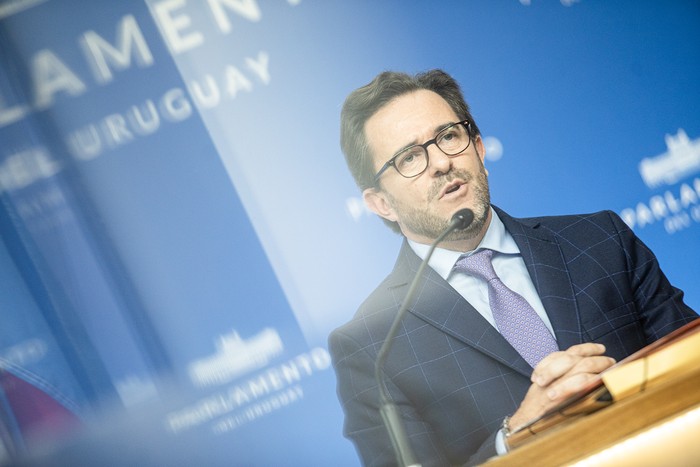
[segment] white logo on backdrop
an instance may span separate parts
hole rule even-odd
[[[683,129],[679,129],[675,136],[666,134],[665,139],[668,151],[653,157],[643,159],[639,165],[639,172],[648,188],[653,188],[663,183],[670,185],[691,174],[700,170],[700,137],[691,141]]]
[[[199,386],[204,386],[222,384],[228,382],[237,377],[264,366],[273,358],[281,354],[284,347],[281,339],[277,331],[271,328],[266,328],[259,333],[246,340],[242,339],[234,329],[231,333],[219,336],[215,343],[216,352],[208,357],[195,361],[189,365],[189,372],[191,380]]]
[[[357,222],[364,215],[371,215],[372,213],[367,207],[364,202],[362,198],[358,197],[350,197],[346,199],[346,210],[352,219]]]
[[[485,159],[491,161],[495,161],[500,160],[503,154],[503,146],[499,139],[495,137],[491,136],[487,136],[483,138],[483,142],[485,149]]]
[[[0,19],[6,18],[31,8],[48,0],[7,0],[0,4]]]
[[[270,367],[246,380],[194,402],[188,406],[174,411],[167,415],[166,426],[174,433],[193,428],[218,419],[211,428],[213,433],[220,434],[233,430],[257,420],[303,399],[304,391],[301,383],[304,378],[312,377],[316,372],[328,370],[331,366],[330,354],[325,348],[317,347],[278,364]],[[257,345],[250,346],[250,341],[255,340],[269,341],[263,346],[262,353],[269,351],[269,344],[278,338],[276,331],[267,329],[248,342],[247,346],[255,348]]]
[[[632,228],[642,228],[660,221],[667,233],[672,234],[689,228],[700,223],[700,177],[678,184],[680,180],[700,170],[700,138],[690,140],[683,129],[679,129],[676,135],[665,135],[667,149],[665,153],[652,157],[644,158],[639,164],[639,172],[647,187],[653,188],[663,184],[670,185],[661,193],[654,194],[646,201],[637,202],[635,206],[623,209],[619,215]]]

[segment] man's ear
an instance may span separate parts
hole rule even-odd
[[[485,151],[486,153],[485,147],[483,143],[483,141],[480,135],[477,135],[474,139],[474,143],[475,149],[479,158],[480,158],[482,165],[484,165],[485,157]],[[488,171],[485,167],[484,169],[487,176],[488,176]]]
[[[363,200],[368,208],[377,215],[390,221],[397,221],[397,218],[393,209],[385,194],[381,191],[374,188],[368,188],[363,191]]]

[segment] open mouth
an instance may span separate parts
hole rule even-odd
[[[443,192],[442,197],[446,196],[459,190],[462,186],[462,182],[453,182],[453,183],[446,187]]]
[[[457,185],[450,186],[445,192],[445,194],[449,194],[453,192],[458,190],[459,189],[461,185],[457,184]]]

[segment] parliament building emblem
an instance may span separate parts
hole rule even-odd
[[[690,140],[683,129],[679,129],[676,135],[666,135],[665,139],[668,151],[655,157],[644,158],[639,165],[639,172],[648,188],[653,188],[663,183],[669,185],[673,184],[686,177],[700,170],[700,138]]]
[[[276,330],[269,328],[265,328],[259,333],[247,339],[243,339],[235,330],[227,334],[220,336],[215,344],[216,350],[214,354],[196,361],[189,365],[189,374],[192,381],[199,386],[205,386],[223,384],[247,373],[265,366],[273,358],[281,354],[283,350],[283,344]]]

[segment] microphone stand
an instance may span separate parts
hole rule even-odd
[[[454,230],[463,230],[473,222],[473,212],[469,209],[462,209],[453,215],[450,224],[440,236],[432,243],[428,252],[421,264],[394,319],[386,337],[377,355],[375,366],[375,378],[378,384],[380,404],[380,412],[385,426],[388,432],[394,449],[398,464],[405,467],[419,467],[422,465],[416,460],[403,424],[398,407],[392,399],[386,386],[383,369],[394,338],[397,334],[400,323],[408,308],[409,303],[413,300],[418,283],[437,245],[441,242]]]

